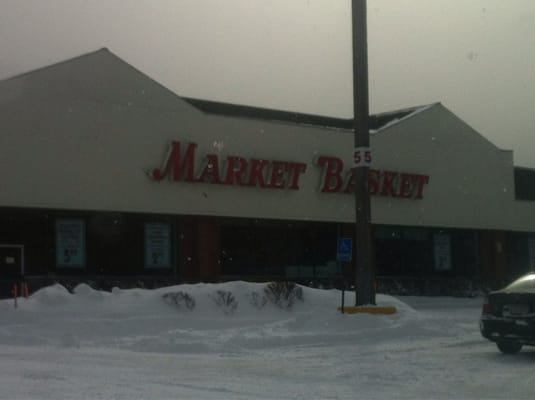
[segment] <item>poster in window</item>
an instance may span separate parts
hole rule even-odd
[[[435,266],[435,270],[440,271],[451,271],[451,245],[450,236],[446,234],[434,234],[434,250]]]
[[[171,268],[171,248],[170,225],[166,223],[147,223],[145,226],[145,268]]]
[[[86,251],[85,224],[83,220],[75,219],[60,219],[56,221],[56,263],[58,267],[77,268],[84,268],[86,263]]]

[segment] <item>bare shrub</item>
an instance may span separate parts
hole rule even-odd
[[[226,314],[232,314],[237,310],[238,302],[234,296],[230,291],[219,290],[212,296],[213,301],[220,307],[224,308]]]
[[[170,305],[175,306],[179,309],[186,309],[190,311],[195,308],[195,299],[187,293],[181,292],[172,292],[163,294],[162,298],[166,303]]]
[[[295,283],[286,281],[280,282],[272,282],[267,285],[264,289],[264,294],[268,301],[276,305],[281,308],[286,309],[291,309],[297,301],[303,301],[303,292],[302,288],[296,285]]]
[[[261,309],[266,305],[268,301],[267,297],[256,292],[251,292],[247,294],[247,297],[251,305],[255,307],[257,309]]]

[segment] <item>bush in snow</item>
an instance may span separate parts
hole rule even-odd
[[[303,289],[292,282],[284,281],[282,282],[272,282],[267,285],[264,289],[264,294],[268,301],[276,305],[281,308],[287,309],[291,309],[296,301],[303,301]]]
[[[167,304],[175,306],[180,309],[194,310],[195,305],[195,301],[193,297],[186,293],[179,291],[181,292],[172,292],[163,294],[162,298]]]
[[[238,302],[234,296],[231,292],[222,290],[218,290],[212,297],[212,298],[217,305],[224,308],[226,314],[233,314],[237,308]]]
[[[265,295],[260,295],[259,293],[255,292],[251,292],[247,294],[247,297],[251,305],[255,307],[257,309],[261,309],[267,304],[268,300]]]

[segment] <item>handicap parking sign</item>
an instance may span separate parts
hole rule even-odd
[[[340,261],[351,261],[352,257],[352,239],[350,238],[338,238],[337,249],[337,260]]]

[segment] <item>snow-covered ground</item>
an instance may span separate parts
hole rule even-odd
[[[154,290],[114,290],[110,293],[94,291],[87,284],[76,287],[73,295],[60,285],[42,289],[27,299],[20,299],[16,310],[11,299],[0,301],[0,399],[382,399],[532,399],[535,392],[535,351],[528,348],[515,356],[503,356],[494,345],[481,337],[478,330],[478,319],[482,299],[432,298],[378,296],[378,304],[397,306],[398,314],[388,316],[340,314],[336,309],[340,302],[340,291],[302,288],[302,301],[296,300],[291,308],[277,306],[265,296],[265,284],[232,282],[218,285],[184,285]],[[351,293],[346,302],[353,302]]]

